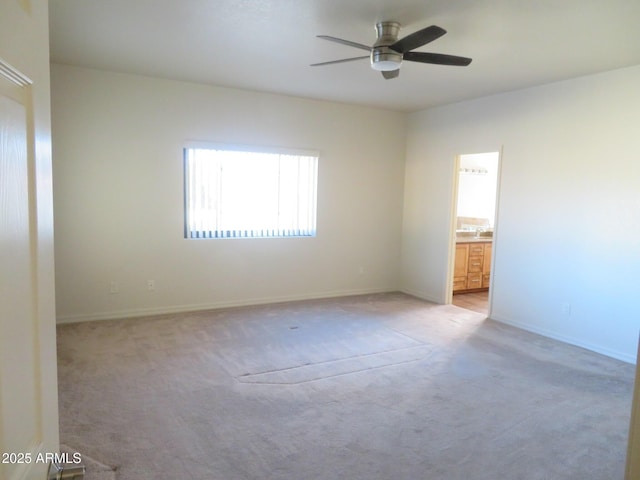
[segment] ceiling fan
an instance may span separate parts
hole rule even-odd
[[[404,60],[423,63],[456,66],[467,66],[472,62],[471,58],[443,54],[411,51],[435,40],[445,34],[446,30],[434,25],[422,29],[398,40],[400,23],[392,21],[378,22],[375,26],[377,41],[370,47],[366,45],[326,35],[318,35],[319,38],[369,51],[369,55],[312,64],[311,66],[319,66],[340,63],[369,58],[372,68],[381,72],[385,79],[396,78],[399,74],[399,69]]]

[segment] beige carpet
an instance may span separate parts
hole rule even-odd
[[[402,294],[385,294],[145,318],[65,325],[58,328],[61,441],[116,469],[116,477],[125,480],[172,478],[201,480],[292,479],[563,480],[611,480],[623,477],[634,368],[624,363],[484,319],[483,315],[452,306],[433,305]]]
[[[116,480],[116,473],[114,468],[103,464],[88,456],[66,445],[62,444],[60,448],[61,453],[65,453],[69,455],[69,458],[76,458],[75,455],[79,454],[81,459],[80,465],[85,466],[85,480]],[[72,464],[73,467],[76,464]]]

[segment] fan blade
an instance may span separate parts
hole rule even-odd
[[[368,51],[371,51],[371,47],[358,43],[347,40],[342,39],[335,37],[324,35],[318,35],[317,38],[319,38],[346,45],[361,49]]]
[[[447,31],[435,25],[432,25],[409,35],[401,39],[388,47],[399,53],[405,53],[409,51],[420,47],[435,40],[445,34]]]
[[[368,55],[367,56],[363,56],[344,59],[324,62],[312,64],[309,66],[318,66],[348,62],[358,60],[371,58]]]
[[[398,69],[390,71],[383,71],[381,72],[384,78],[387,79],[392,79],[398,77],[399,75],[400,70]]]
[[[472,60],[471,58],[435,53],[417,52],[406,52],[403,56],[403,60],[425,63],[434,64],[454,66],[466,66],[470,64]]]

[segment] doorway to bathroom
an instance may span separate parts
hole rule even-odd
[[[451,258],[448,282],[448,301],[457,306],[489,316],[490,312],[492,276],[495,255],[494,234],[496,230],[496,216],[499,181],[499,166],[500,152],[479,153],[459,155],[456,159],[453,211],[451,238]]]

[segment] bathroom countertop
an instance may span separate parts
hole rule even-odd
[[[484,242],[484,243],[493,241],[493,237],[481,237],[477,238],[474,236],[457,236],[456,239],[456,243],[480,243]]]

